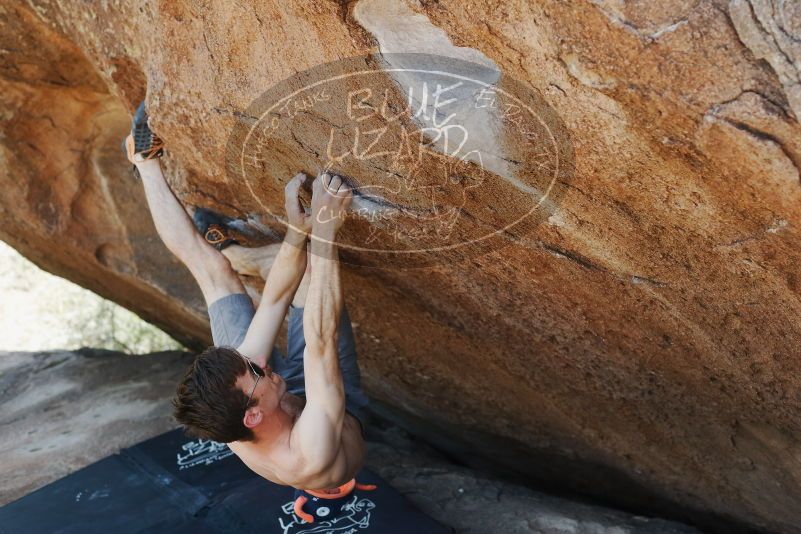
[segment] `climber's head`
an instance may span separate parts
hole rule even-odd
[[[179,384],[173,402],[175,416],[191,435],[221,442],[250,441],[256,438],[253,429],[266,422],[279,407],[281,398],[286,390],[284,381],[270,370],[261,368],[231,348],[221,347],[211,347],[198,355]]]

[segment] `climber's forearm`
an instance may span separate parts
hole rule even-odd
[[[192,247],[195,247],[202,238],[195,229],[191,219],[168,185],[163,175],[158,160],[151,160],[137,164],[154,224],[160,237],[169,250],[185,263],[189,263],[187,256]]]
[[[289,229],[280,249],[276,256],[267,278],[260,303],[243,341],[237,351],[262,366],[266,364],[289,306],[303,276],[306,265],[306,235]]]
[[[343,290],[341,285],[337,246],[333,237],[322,239],[312,239],[311,246],[311,278],[304,313],[304,334],[306,338],[307,347],[312,348],[312,353],[319,354],[325,353],[327,348],[333,347],[336,354],[336,339],[343,302]]]
[[[263,293],[261,303],[274,304],[284,303],[288,305],[297,290],[303,276],[306,266],[306,235],[293,229],[289,228],[279,251],[268,274]]]

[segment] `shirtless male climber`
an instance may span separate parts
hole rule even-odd
[[[193,435],[226,443],[250,469],[270,481],[308,491],[312,495],[343,495],[357,486],[354,477],[363,465],[365,454],[362,424],[367,399],[361,389],[351,324],[343,300],[336,237],[351,199],[351,189],[337,176],[323,173],[314,180],[310,215],[301,205],[297,194],[306,176],[298,173],[285,187],[287,230],[282,244],[250,249],[233,243],[220,250],[211,244],[220,241],[203,237],[164,179],[158,158],[163,152],[162,141],[149,130],[143,102],[133,119],[132,135],[125,142],[127,157],[138,169],[157,232],[169,250],[188,267],[200,287],[208,307],[214,345],[197,356],[179,385],[174,401],[176,419]],[[267,281],[256,311],[235,269],[253,270],[255,265]],[[273,346],[288,309],[288,345],[285,357]],[[307,264],[307,240],[311,254]]]

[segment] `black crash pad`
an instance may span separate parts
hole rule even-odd
[[[443,534],[452,532],[417,510],[395,490],[376,475],[365,469],[357,477],[358,482],[378,485],[375,491],[356,491],[335,520],[307,524],[293,514],[292,504],[294,489],[273,484],[252,473],[225,445],[211,441],[189,439],[178,429],[141,443],[91,465],[0,508],[0,532],[12,534],[98,533],[109,534],[144,533],[199,534],[230,533],[327,534]]]

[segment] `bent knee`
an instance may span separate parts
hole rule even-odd
[[[244,293],[245,289],[239,277],[226,257],[214,249],[214,254],[206,254],[204,258],[197,262],[195,268],[191,269],[200,287],[206,301],[208,305],[220,298],[233,293]]]

